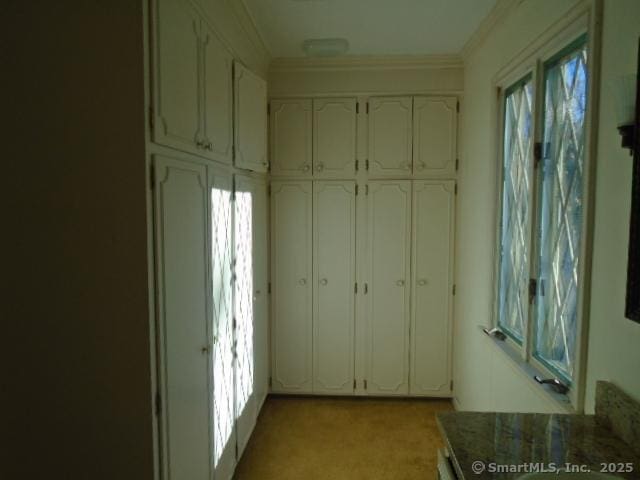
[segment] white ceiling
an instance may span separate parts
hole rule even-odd
[[[295,57],[304,56],[301,46],[305,39],[316,38],[346,38],[350,44],[349,55],[411,55],[454,54],[459,53],[466,42],[495,4],[497,0],[243,0],[271,54],[275,57]]]

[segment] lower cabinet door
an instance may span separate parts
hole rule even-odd
[[[163,156],[154,156],[155,174],[155,230],[158,291],[163,292],[162,300],[158,305],[158,319],[160,347],[162,411],[161,424],[163,443],[163,478],[169,480],[209,480],[211,476],[211,455],[213,451],[210,435],[210,404],[211,358],[209,354],[209,334],[207,313],[208,293],[205,281],[207,264],[207,203],[206,168],[198,164],[171,159]]]
[[[451,324],[453,276],[452,254],[454,246],[455,185],[453,181],[415,181],[413,188],[413,205],[412,300],[411,323],[410,391],[411,395],[444,396],[450,395],[451,367]]]
[[[214,335],[213,340],[213,391],[214,395],[213,404],[214,464],[216,479],[225,480],[230,479],[234,471],[236,460],[236,447],[234,370],[235,366],[234,351],[235,334],[233,316],[232,271],[233,242],[232,233],[232,177],[228,173],[209,167],[210,237],[211,287],[211,311]]]
[[[293,181],[271,183],[272,270],[272,392],[311,393],[313,384],[312,377],[312,183],[308,181]]]
[[[409,365],[410,275],[411,188],[411,181],[370,181],[368,197],[368,252],[369,284],[368,293],[367,384],[366,389],[368,394],[389,395],[408,395]]]
[[[313,273],[314,304],[313,321],[313,393],[334,394],[352,394],[354,390],[354,335],[355,235],[356,218],[355,201],[355,182],[326,181],[313,183],[313,221],[314,229],[313,254],[314,258]]]

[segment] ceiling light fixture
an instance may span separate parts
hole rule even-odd
[[[302,49],[307,56],[318,57],[328,57],[342,55],[346,53],[349,48],[349,44],[347,40],[343,38],[328,38],[326,39],[308,39],[303,42]]]

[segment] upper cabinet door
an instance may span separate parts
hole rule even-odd
[[[426,176],[455,176],[456,161],[457,98],[453,97],[414,97],[413,145],[413,167],[415,175]]]
[[[370,183],[368,198],[368,262],[369,274],[368,305],[368,333],[367,392],[371,394],[394,395],[404,395],[408,394],[409,372],[410,273],[411,192],[411,180],[390,180]]]
[[[202,125],[205,146],[202,152],[209,158],[228,164],[232,164],[232,110],[233,106],[232,85],[233,80],[232,73],[233,60],[231,55],[226,49],[215,34],[203,23],[202,45],[204,62],[203,67],[203,104]]]
[[[282,99],[271,101],[270,127],[271,133],[271,171],[273,175],[282,176],[311,177],[312,173],[312,101],[308,99]]]
[[[413,204],[412,317],[411,328],[410,393],[414,395],[437,396],[450,396],[451,366],[451,326],[453,273],[454,218],[455,185],[453,181],[415,181],[413,189]]]
[[[240,168],[261,172],[266,172],[268,168],[267,155],[267,87],[265,81],[244,67],[236,61],[234,68],[235,88],[235,165]]]
[[[369,172],[372,177],[386,177],[409,176],[412,170],[412,97],[373,97],[369,99],[368,132],[368,148]]]
[[[155,113],[153,133],[153,140],[158,143],[185,151],[201,154],[204,140],[200,127],[200,95],[199,72],[200,40],[201,21],[188,2],[181,0],[157,0],[156,43]]]
[[[313,101],[313,161],[314,177],[323,178],[349,178],[355,176],[356,144],[356,98],[332,98],[330,99],[317,99]]]

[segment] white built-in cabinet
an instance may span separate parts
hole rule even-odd
[[[373,177],[396,177],[410,175],[412,168],[412,97],[371,97],[368,106],[368,149],[369,171]]]
[[[350,178],[355,174],[356,154],[356,108],[357,103],[355,98],[320,98],[313,100],[313,172],[314,178]]]
[[[456,152],[457,124],[457,97],[448,97],[416,96],[413,100],[413,173],[419,176],[442,177],[450,177],[455,174],[457,158]]]
[[[289,182],[271,182],[271,244],[272,248],[271,261],[272,309],[271,323],[272,339],[272,392],[285,392],[311,393],[313,387],[312,358],[312,261],[313,257],[312,242],[312,183],[308,181],[293,181]]]
[[[271,173],[276,176],[312,177],[312,101],[308,99],[284,99],[271,101],[269,110],[270,114],[270,135]]]
[[[235,127],[235,166],[241,168],[263,173],[268,170],[267,147],[267,87],[265,81],[238,62],[235,62],[234,69]]]

